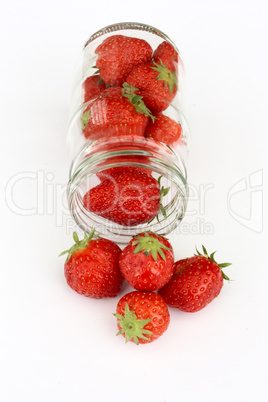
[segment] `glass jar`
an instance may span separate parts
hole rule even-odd
[[[118,23],[104,28],[93,34],[85,44],[72,98],[72,114],[68,134],[68,146],[72,156],[67,193],[70,212],[78,226],[86,232],[90,231],[93,226],[101,236],[122,244],[127,243],[131,237],[143,231],[148,230],[165,235],[174,230],[183,218],[186,210],[188,192],[186,164],[189,133],[188,126],[182,110],[183,64],[176,46],[164,33],[153,27],[139,23]]]

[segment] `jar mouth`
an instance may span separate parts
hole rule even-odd
[[[141,232],[149,230],[164,235],[175,229],[183,218],[186,211],[188,194],[187,175],[183,159],[173,148],[161,143],[157,143],[149,138],[125,136],[115,142],[114,138],[100,140],[84,144],[78,156],[71,166],[67,194],[70,212],[77,225],[87,233],[94,226],[96,231],[102,236],[118,243],[125,244],[129,242],[131,238]],[[166,211],[166,217],[160,213],[151,221],[133,226],[123,226],[97,215],[86,208],[83,202],[83,198],[89,187],[98,185],[99,180],[96,175],[108,169],[129,166],[140,168],[151,172],[151,175],[157,179],[161,176],[161,186],[171,189],[163,199],[163,205]]]
[[[136,22],[117,22],[119,23],[112,24],[105,27],[99,30],[92,35],[90,37],[85,44],[84,47],[85,49],[88,45],[88,44],[92,42],[97,38],[106,34],[109,34],[113,32],[124,30],[134,30],[145,31],[149,33],[153,34],[171,43],[175,49],[179,52],[179,51],[174,43],[165,33],[158,29],[150,25]]]

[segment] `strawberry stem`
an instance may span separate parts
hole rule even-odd
[[[177,78],[176,72],[174,72],[170,71],[160,60],[160,64],[156,64],[158,63],[154,62],[155,67],[150,67],[154,70],[160,73],[159,74],[157,77],[157,80],[161,80],[164,81],[166,89],[168,86],[170,94],[173,94],[174,88],[174,86],[178,87]]]
[[[125,310],[124,315],[118,314],[113,314],[118,320],[118,324],[121,329],[116,335],[125,334],[126,343],[132,339],[137,346],[139,343],[139,339],[143,339],[149,341],[151,340],[143,334],[152,335],[152,331],[144,329],[144,326],[150,322],[151,318],[143,320],[138,319],[135,313],[129,309],[127,302],[125,305]]]
[[[94,227],[93,227],[88,235],[85,232],[84,237],[82,240],[79,240],[79,238],[76,232],[73,233],[73,239],[75,243],[75,244],[68,249],[59,254],[59,256],[61,256],[68,253],[66,261],[67,263],[71,257],[73,253],[80,249],[83,249],[87,247],[89,242],[92,238],[97,237],[97,235],[94,235],[95,229]]]
[[[152,120],[154,123],[155,118],[142,100],[143,97],[139,95],[135,94],[135,91],[139,91],[139,89],[134,87],[125,82],[123,85],[122,91],[122,95],[129,99],[129,100],[139,114],[143,114],[149,116]]]
[[[150,232],[143,232],[144,236],[138,235],[135,239],[132,244],[138,246],[134,249],[133,253],[136,254],[142,251],[144,255],[148,255],[150,253],[155,261],[157,261],[158,253],[165,262],[166,258],[164,253],[163,250],[170,250],[170,248],[166,246],[162,243],[156,238],[152,236],[150,236]]]
[[[216,251],[215,251],[209,255],[205,247],[202,245],[203,254],[198,251],[196,247],[196,251],[199,256],[204,256],[216,264],[217,264],[221,271],[224,280],[230,280],[230,278],[222,271],[222,267],[223,268],[227,267],[233,264],[229,263],[222,263],[218,264],[214,258]]]

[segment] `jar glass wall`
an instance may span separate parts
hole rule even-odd
[[[67,195],[71,215],[82,229],[87,232],[94,226],[96,231],[104,237],[122,243],[127,243],[131,237],[145,230],[149,230],[165,235],[174,230],[183,218],[186,210],[188,190],[186,165],[189,133],[188,126],[183,113],[183,64],[175,44],[163,33],[155,28],[140,23],[119,23],[102,29],[91,36],[84,46],[81,65],[76,78],[72,99],[72,116],[68,133],[68,144],[72,158]]]

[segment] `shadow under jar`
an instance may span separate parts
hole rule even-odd
[[[183,218],[186,210],[188,193],[186,163],[188,148],[188,126],[182,111],[182,91],[183,65],[177,47],[164,33],[153,27],[138,23],[119,23],[104,28],[92,35],[86,43],[82,53],[82,59],[76,80],[72,98],[72,114],[68,134],[68,146],[72,156],[67,193],[70,213],[80,228],[87,232],[93,227],[101,236],[125,245],[136,234],[148,230],[165,235],[174,230]]]

